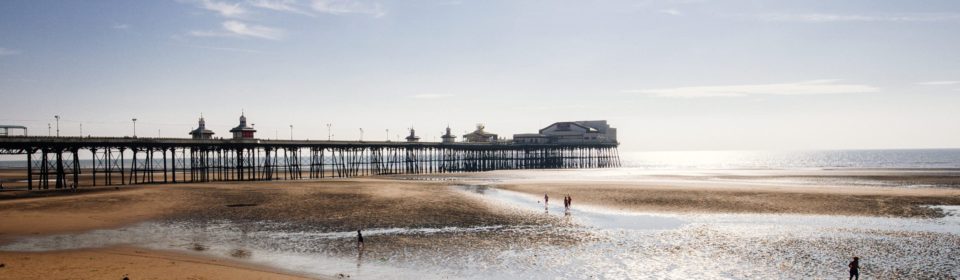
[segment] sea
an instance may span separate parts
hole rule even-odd
[[[624,167],[650,169],[687,170],[736,169],[956,169],[960,168],[960,149],[888,149],[884,150],[821,150],[799,151],[660,151],[626,152],[621,153],[621,162]]]

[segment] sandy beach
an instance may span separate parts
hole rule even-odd
[[[311,279],[303,276],[297,276],[291,272],[284,272],[277,269],[258,266],[229,260],[132,247],[103,248],[49,252],[0,252],[0,259],[4,264],[0,279],[120,279],[126,275],[133,279]]]
[[[158,226],[181,224],[205,224],[228,221],[250,235],[266,225],[276,232],[324,232],[344,234],[319,249],[344,258],[379,260],[389,259],[417,261],[425,253],[464,257],[457,247],[480,251],[526,245],[561,248],[594,239],[588,234],[567,235],[562,217],[537,214],[489,203],[455,187],[475,184],[542,197],[545,192],[551,194],[551,203],[560,204],[564,194],[574,197],[574,204],[632,212],[655,213],[757,213],[919,218],[943,217],[944,213],[927,205],[960,205],[960,190],[947,188],[822,187],[794,186],[765,187],[728,185],[724,186],[590,180],[477,180],[490,174],[479,173],[471,175],[414,180],[392,177],[273,182],[239,182],[192,184],[145,185],[87,189],[77,193],[61,192],[5,192],[0,195],[0,215],[6,218],[0,226],[0,240],[9,243],[21,238],[77,234],[99,229],[119,229],[145,222],[159,222]],[[336,274],[304,274],[250,262],[242,249],[219,253],[203,252],[208,244],[199,241],[174,250],[140,247],[134,244],[37,252],[0,251],[0,262],[4,263],[1,279],[19,279],[43,276],[54,279],[87,278],[118,279],[127,273],[133,279],[265,279],[336,278]],[[364,253],[357,257],[351,233],[358,229],[377,229],[384,233],[372,233]],[[432,233],[411,233],[391,234],[389,229],[425,229]],[[522,230],[526,226],[556,228],[531,232]],[[52,268],[44,264],[60,263]]]

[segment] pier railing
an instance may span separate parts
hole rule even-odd
[[[292,180],[310,178],[347,177],[387,174],[417,174],[520,169],[598,168],[620,166],[617,143],[593,142],[553,144],[505,143],[468,143],[365,141],[327,141],[305,140],[146,138],[123,137],[0,137],[0,154],[25,155],[27,163],[25,180],[27,189],[67,188],[85,186],[148,183],[167,183],[258,180]],[[81,169],[80,158],[81,152],[91,155],[92,165]]]

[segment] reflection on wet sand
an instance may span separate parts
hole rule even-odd
[[[357,251],[357,269],[359,270],[363,261],[363,248],[364,247],[360,246]]]
[[[551,210],[556,213],[563,213],[564,220],[569,220],[575,223],[587,226],[606,229],[644,229],[648,230],[657,229],[671,229],[680,227],[684,222],[678,219],[661,215],[651,215],[607,210],[601,208],[582,206],[575,208],[569,208],[555,204],[544,206],[544,214],[550,215]],[[533,205],[542,203],[537,198],[527,194],[494,188],[483,185],[459,185],[455,187],[470,193],[477,194],[489,200],[489,203],[497,204],[501,206],[521,209],[529,211],[533,209]],[[476,191],[480,188],[484,191]]]

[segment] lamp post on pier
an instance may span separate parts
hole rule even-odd
[[[59,123],[60,117],[59,115],[55,115],[56,123],[56,136],[58,137],[60,136],[59,133],[60,132],[59,127]]]
[[[363,128],[359,128],[360,132],[360,137],[359,141],[361,141],[362,143],[363,139]]]
[[[290,129],[290,140],[293,140],[293,125],[291,125],[293,124],[289,125]]]
[[[132,118],[133,126],[133,137],[136,138],[136,124],[137,118]]]
[[[328,134],[328,141],[330,141],[332,137],[331,130],[332,123],[331,125],[331,123],[327,123],[326,126],[327,126]]]
[[[389,139],[389,129],[386,129],[386,140],[387,142],[391,141]]]

